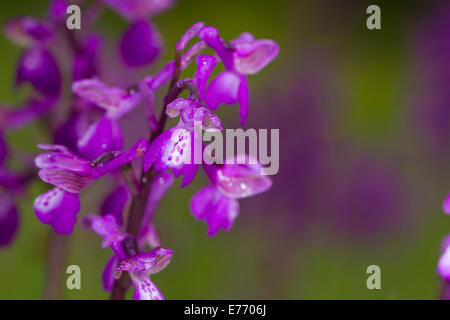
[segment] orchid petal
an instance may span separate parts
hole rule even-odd
[[[214,236],[221,228],[226,231],[230,230],[235,220],[239,213],[239,204],[237,200],[229,198],[221,194],[214,186],[210,185],[199,190],[192,198],[190,204],[190,208],[193,215],[196,219],[205,221],[208,226],[208,236]]]
[[[10,195],[4,192],[0,192],[0,247],[8,245],[13,239],[17,231],[19,223],[19,218],[17,210],[15,205]]]
[[[133,284],[135,288],[133,296],[133,300],[165,300],[161,292],[149,278],[149,273],[144,271],[131,271],[129,273]]]
[[[173,0],[101,0],[108,5],[124,17],[130,20],[134,20],[140,18],[147,18],[154,15],[158,14],[163,11],[169,8],[173,5]]]
[[[108,117],[118,119],[130,111],[139,104],[141,100],[141,96],[139,92],[128,92],[120,88],[108,86],[96,78],[87,79],[74,82],[72,86],[72,91],[81,97],[93,103],[106,110]]]
[[[73,230],[73,228],[76,223],[76,215],[80,209],[80,202],[78,194],[68,192],[56,187],[37,197],[34,202],[34,210],[37,217],[42,223],[51,225],[56,233],[65,234],[70,234]]]
[[[157,273],[165,268],[169,264],[171,260],[173,255],[173,251],[169,249],[158,247],[149,252],[141,253],[131,256],[121,261],[120,262],[116,270],[127,271],[147,271],[151,274]]]
[[[208,80],[211,74],[217,63],[217,59],[213,56],[207,55],[199,55],[196,60],[197,68],[196,72],[194,76],[194,81],[199,91],[199,102],[203,101],[203,97],[204,97]]]
[[[116,150],[121,150],[123,142],[122,131],[118,122],[119,121],[104,116],[90,126],[88,128],[78,141],[78,149],[80,153],[89,160],[93,160],[105,152]]]
[[[261,40],[245,41],[237,41],[234,45],[233,59],[235,70],[242,74],[254,74],[260,71],[278,55],[279,51],[279,47],[277,43],[272,40],[260,39]]]
[[[100,212],[102,216],[109,214],[113,215],[118,224],[121,225],[123,224],[123,210],[127,202],[131,199],[131,195],[129,191],[125,186],[121,185],[113,190],[104,200],[101,206]]]

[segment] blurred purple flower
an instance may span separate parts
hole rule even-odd
[[[262,175],[262,167],[257,165],[224,164],[226,165],[203,165],[212,185],[201,188],[192,198],[190,204],[190,208],[194,217],[200,220],[204,220],[208,226],[208,236],[214,236],[221,228],[227,231],[231,229],[234,221],[239,213],[239,204],[237,200],[252,196],[266,191],[271,187],[272,183],[269,177]]]
[[[124,17],[130,20],[133,20],[143,18],[147,18],[160,13],[165,10],[169,8],[173,5],[174,1],[172,0],[101,0],[108,5]]]
[[[60,71],[56,61],[51,53],[47,50],[39,46],[35,46],[25,51],[20,58],[19,61],[16,73],[16,84],[20,85],[28,81],[37,91],[47,97],[59,97],[61,91],[62,81]]]
[[[18,45],[24,47],[29,47],[38,44],[40,44],[52,38],[53,38],[54,34],[50,24],[45,21],[40,21],[32,17],[25,16],[21,17],[14,18],[5,23],[3,30],[5,35],[13,42]]]
[[[219,36],[217,29],[213,27],[206,26],[199,31],[198,36],[202,40],[217,53],[226,69],[212,80],[205,95],[206,105],[215,111],[221,103],[228,104],[240,103],[241,126],[245,124],[248,112],[249,98],[248,85],[246,75],[257,73],[262,69],[278,55],[279,51],[279,47],[276,42],[269,40],[257,40],[249,33],[243,33],[236,39],[227,44]]]
[[[116,270],[124,271],[128,271],[133,283],[135,290],[133,297],[134,300],[163,300],[164,298],[159,290],[150,279],[150,275],[165,269],[170,262],[174,251],[159,247],[149,252],[137,254],[121,261]]]
[[[144,19],[141,19],[134,22],[127,30],[122,37],[120,43],[120,53],[123,60],[128,67],[140,67],[151,63],[159,56],[162,46],[162,42],[156,28],[151,23]]]
[[[2,190],[0,190],[0,247],[10,244],[14,237],[18,228],[19,218],[17,210],[15,204],[12,200],[11,196]]]

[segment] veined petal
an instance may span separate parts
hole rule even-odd
[[[80,207],[80,202],[78,194],[71,193],[59,188],[54,188],[37,197],[34,202],[34,210],[37,217],[42,223],[51,225],[56,233],[69,234],[73,231],[73,228],[76,223],[76,215],[79,211]]]
[[[277,43],[272,40],[260,39],[261,40],[243,41],[238,41],[234,43],[235,50],[233,53],[234,66],[236,71],[242,74],[254,74],[260,71],[278,55],[279,51],[279,47]]]
[[[171,260],[173,255],[173,251],[169,249],[158,247],[149,252],[141,253],[131,256],[121,261],[120,262],[116,270],[127,271],[145,271],[149,274],[153,274],[158,272],[164,269],[169,264]]]
[[[239,213],[239,205],[237,200],[229,198],[223,195],[212,185],[201,188],[192,198],[190,204],[190,208],[193,215],[196,219],[205,221],[208,226],[208,236],[214,236],[221,228],[226,231],[230,230],[235,220]]]
[[[125,64],[131,67],[141,67],[151,63],[157,58],[160,53],[162,46],[162,41],[156,29],[156,27],[151,24],[145,19],[141,19],[134,22],[127,30],[124,34],[121,39],[119,48],[122,59]]]
[[[142,271],[131,271],[129,273],[133,284],[135,289],[133,296],[133,300],[165,300],[162,294],[160,291],[150,279],[148,272]]]
[[[93,160],[105,152],[117,150],[121,150],[123,146],[123,140],[122,131],[119,122],[106,116],[104,116],[90,126],[88,128],[78,141],[78,152],[89,160]]]
[[[108,117],[116,119],[121,117],[139,104],[141,100],[141,96],[139,92],[128,92],[120,88],[108,86],[96,78],[87,79],[74,82],[72,86],[72,91],[81,97],[93,103],[106,110]]]

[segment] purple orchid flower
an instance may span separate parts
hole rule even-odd
[[[101,0],[106,4],[112,8],[124,17],[130,20],[133,20],[141,18],[147,18],[160,13],[164,11],[172,6],[174,1],[172,0]]]
[[[154,164],[157,171],[163,171],[171,168],[176,178],[183,174],[183,179],[181,185],[182,188],[190,184],[195,176],[198,166],[194,160],[194,143],[200,139],[199,134],[195,129],[194,125],[196,121],[205,129],[217,129],[221,130],[223,128],[219,118],[207,109],[191,99],[178,98],[167,106],[166,113],[168,116],[173,118],[180,115],[180,121],[178,125],[164,132],[151,144],[143,158],[143,170],[148,171]]]
[[[104,216],[98,216],[92,215],[85,217],[84,222],[85,224],[98,234],[104,238],[102,245],[102,248],[112,247],[111,248],[119,259],[125,259],[127,256],[123,248],[123,241],[127,238],[132,236],[122,231],[120,226],[113,215],[108,214]]]
[[[79,198],[78,193],[91,185],[93,181],[117,169],[123,165],[142,155],[146,149],[147,141],[143,139],[138,141],[135,145],[125,152],[117,152],[113,154],[113,158],[105,162],[94,164],[87,160],[80,157],[65,147],[58,145],[38,145],[42,149],[51,151],[51,152],[38,155],[35,160],[36,166],[41,169],[38,173],[40,178],[46,182],[55,185],[55,188],[37,197],[34,203],[34,209],[37,217],[42,223],[51,225],[57,233],[71,233],[76,222],[76,215],[80,208]]]
[[[102,153],[113,150],[121,149],[123,141],[122,133],[118,119],[130,111],[140,103],[141,99],[141,94],[135,91],[129,92],[117,87],[109,87],[96,78],[77,81],[73,83],[72,88],[73,92],[90,102],[95,104],[106,111],[104,116],[90,126],[82,137],[78,140],[78,150],[82,155],[91,160],[96,158]]]
[[[98,74],[98,58],[101,45],[101,40],[99,36],[94,35],[90,35],[84,39],[82,44],[81,49],[76,52],[74,57],[72,70],[73,76],[73,81],[76,81],[85,79],[92,78]]]
[[[442,205],[442,208],[445,214],[450,214],[450,192],[446,197]]]
[[[128,271],[134,286],[135,290],[133,297],[134,300],[163,300],[164,298],[160,291],[150,279],[150,275],[158,272],[167,267],[173,255],[173,251],[165,248],[159,247],[149,252],[134,255],[120,262],[117,268],[120,271]]]
[[[143,158],[143,168],[146,173],[154,164],[156,170],[161,171],[171,168],[176,178],[183,174],[183,179],[181,185],[182,188],[190,184],[195,176],[198,166],[195,162],[194,147],[195,141],[199,141],[199,133],[194,129],[197,122],[203,130],[221,130],[223,129],[220,119],[213,113],[199,103],[199,98],[203,92],[207,81],[212,71],[216,64],[216,60],[213,56],[202,55],[197,58],[197,70],[193,79],[188,79],[180,80],[179,86],[187,85],[190,89],[191,94],[189,98],[177,98],[166,106],[166,115],[172,118],[180,116],[180,122],[174,127],[164,132],[151,144]]]
[[[199,220],[204,220],[208,226],[208,236],[214,236],[221,228],[227,231],[231,229],[234,221],[239,213],[239,204],[237,200],[258,194],[266,191],[270,188],[272,183],[269,177],[262,175],[262,167],[258,164],[249,164],[252,163],[257,163],[253,158],[252,162],[248,157],[245,164],[204,165],[204,168],[210,180],[211,184],[200,189],[192,198],[190,204],[190,208],[193,216]],[[236,157],[233,161],[227,161],[227,163],[242,163]]]
[[[12,200],[12,197],[6,192],[0,189],[0,247],[10,244],[14,237],[17,231],[19,223],[19,216],[15,204]]]
[[[49,23],[45,21],[41,21],[36,19],[32,17],[25,16],[12,19],[5,23],[3,30],[5,35],[13,42],[18,45],[22,47],[30,47],[37,44],[40,44],[45,41],[52,39],[54,35],[53,31]]]
[[[161,36],[154,25],[145,19],[139,19],[130,26],[123,35],[120,41],[119,49],[122,60],[128,67],[141,67],[152,63],[160,54],[162,46]]]
[[[279,46],[273,40],[259,39],[254,39],[253,35],[249,33],[243,33],[236,39],[228,43],[221,39],[216,28],[207,26],[199,30],[198,37],[202,40],[217,53],[226,69],[215,77],[210,84],[206,92],[205,99],[207,106],[213,110],[216,110],[220,104],[231,104],[240,103],[241,126],[245,124],[248,112],[249,98],[249,90],[246,75],[251,74],[255,74],[261,70],[279,54]]]
[[[441,277],[443,280],[449,282],[450,280],[450,235],[446,236],[448,237],[445,237],[442,243],[442,254],[439,260],[437,268],[437,272]]]
[[[121,38],[119,46],[120,55],[124,63],[130,67],[141,67],[151,63],[159,56],[162,46],[162,40],[156,27],[146,19],[151,16],[155,15],[169,8],[172,4],[173,0],[103,0],[103,2],[111,7],[124,17],[132,22]]]

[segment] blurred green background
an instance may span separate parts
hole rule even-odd
[[[438,299],[441,283],[435,272],[442,238],[450,231],[450,219],[441,213],[441,203],[448,189],[449,162],[445,162],[447,153],[429,155],[427,142],[412,119],[416,80],[420,77],[414,43],[415,32],[436,10],[439,1],[265,1],[257,0],[235,1],[181,1],[172,8],[153,19],[164,38],[166,50],[157,65],[171,59],[173,45],[186,28],[198,20],[218,28],[223,38],[232,39],[244,31],[252,32],[257,38],[273,38],[281,47],[280,55],[258,75],[250,76],[251,102],[248,128],[280,128],[281,163],[279,176],[273,177],[274,187],[268,193],[240,201],[241,213],[230,232],[222,232],[213,238],[207,238],[205,225],[191,217],[188,206],[191,195],[207,182],[202,173],[188,189],[178,190],[179,180],[164,198],[156,214],[155,222],[164,246],[176,252],[167,269],[151,278],[168,299]],[[0,299],[41,299],[45,283],[45,250],[49,227],[39,223],[32,210],[33,199],[48,187],[36,181],[20,204],[21,218],[20,230],[14,242],[0,251]],[[378,167],[387,168],[388,176],[400,185],[396,204],[379,222],[370,208],[362,207],[349,217],[345,214],[352,209],[337,209],[341,190],[360,158]],[[105,299],[109,296],[101,288],[100,274],[111,250],[101,250],[101,238],[78,223],[71,237],[67,265],[74,264],[81,266],[82,290],[64,290],[65,299]],[[27,92],[13,90],[14,66],[21,51],[3,36],[0,40],[0,101],[6,104],[18,103]],[[47,1],[14,0],[0,2],[0,24],[17,15],[46,16]],[[105,35],[110,44],[105,55],[115,56],[115,41],[128,23],[107,8],[93,29]],[[8,133],[8,140],[13,149],[37,153],[36,144],[48,140],[37,125]],[[100,182],[83,194],[81,215],[95,212],[107,182]],[[370,31],[366,28],[366,7],[377,2],[382,9],[382,30]],[[314,139],[302,139],[316,134],[325,151],[316,153],[311,163],[324,163],[311,174],[311,169],[296,157],[310,159],[298,150],[314,151]],[[381,267],[381,290],[368,290],[366,268],[373,263]],[[222,114],[228,128],[236,125],[237,107],[228,107]],[[369,221],[368,231],[359,226],[341,227],[341,220]],[[367,203],[368,207],[380,201],[376,196]],[[349,196],[358,197],[358,186]],[[318,123],[307,121],[312,114]],[[372,231],[370,227],[378,223],[377,231]]]

